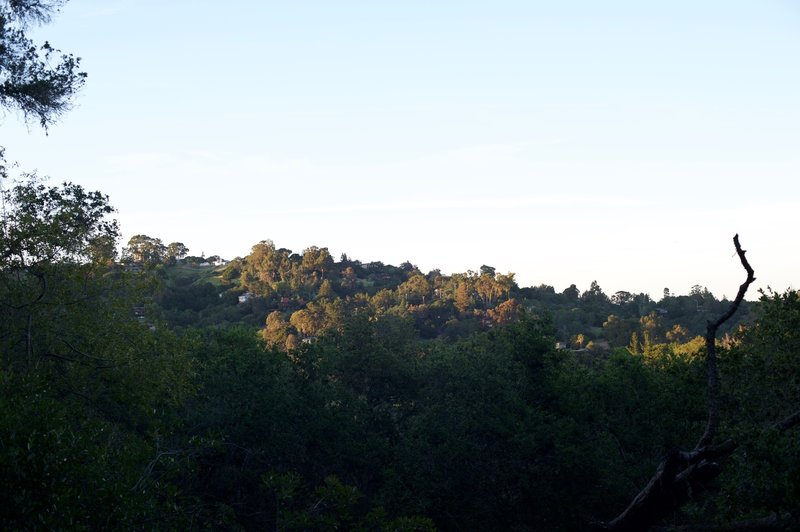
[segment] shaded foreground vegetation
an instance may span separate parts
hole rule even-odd
[[[5,162],[0,158],[2,209],[0,250],[0,527],[4,530],[364,530],[570,530],[610,526],[636,494],[689,486],[646,523],[681,529],[796,530],[800,511],[800,364],[800,293],[764,293],[758,305],[742,305],[736,321],[725,321],[722,341],[692,338],[729,306],[698,285],[685,297],[666,292],[657,304],[648,295],[619,292],[608,298],[595,282],[583,294],[573,285],[560,294],[551,287],[519,288],[512,274],[498,274],[489,265],[465,274],[422,273],[410,263],[395,266],[332,258],[325,248],[312,247],[299,254],[260,241],[248,256],[214,269],[204,257],[190,257],[185,245],[137,234],[117,262],[118,228],[106,197],[73,184],[51,187],[32,176],[8,188]],[[84,83],[79,60],[45,44],[37,48],[25,34],[32,24],[46,22],[64,2],[44,0],[0,1],[0,105],[49,127]],[[720,379],[710,408],[706,407],[707,375]],[[712,417],[715,430],[690,450]],[[718,371],[707,372],[708,353],[716,353]],[[698,462],[712,440],[723,442]],[[642,520],[616,528],[645,527]]]
[[[675,449],[691,449],[706,424],[706,351],[702,339],[692,340],[700,297],[711,308],[718,302],[700,288],[689,296],[665,296],[658,304],[620,293],[608,299],[596,285],[583,294],[516,287],[511,273],[501,277],[488,267],[462,275],[423,274],[411,266],[364,265],[346,258],[336,262],[316,247],[298,256],[262,241],[249,256],[218,267],[193,266],[177,256],[142,261],[129,246],[121,262],[113,260],[117,230],[105,197],[70,184],[51,188],[33,179],[4,192],[6,208],[2,228],[0,315],[0,470],[5,482],[0,497],[0,525],[5,529],[98,529],[459,530],[463,529],[578,530],[615,517],[650,478],[658,463]],[[660,522],[662,526],[723,526],[757,518],[779,529],[795,526],[800,498],[800,441],[797,430],[776,425],[800,406],[800,296],[791,291],[764,294],[749,318],[716,344],[720,377],[720,438],[736,439],[738,447],[721,464],[721,474]],[[633,329],[613,341],[608,309]],[[572,335],[580,327],[571,349],[555,349],[557,339]],[[692,308],[684,322],[675,317],[681,305]],[[584,349],[588,341],[605,343],[602,348]]]

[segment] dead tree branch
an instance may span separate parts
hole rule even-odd
[[[755,280],[754,271],[747,260],[745,255],[746,251],[740,247],[738,232],[733,239],[736,252],[747,274],[745,282],[740,285],[737,295],[726,312],[714,321],[707,324],[707,331],[705,340],[707,356],[707,386],[708,408],[708,419],[705,431],[698,442],[696,449],[710,444],[714,437],[719,423],[719,404],[718,395],[719,379],[716,356],[716,337],[718,328],[734,315],[738,309],[750,285]]]
[[[686,452],[674,450],[661,462],[652,478],[622,513],[610,522],[597,524],[593,527],[598,530],[629,531],[646,530],[686,502],[695,493],[704,489],[722,470],[717,460],[727,457],[738,447],[738,443],[729,440],[717,445],[712,445],[719,422],[719,410],[718,393],[719,379],[716,356],[716,335],[719,327],[734,315],[741,303],[749,287],[755,279],[753,270],[746,258],[736,233],[733,239],[736,252],[747,274],[745,282],[740,286],[736,297],[727,310],[716,320],[708,322],[706,335],[708,419],[704,432],[693,450]],[[794,423],[800,422],[799,414]]]

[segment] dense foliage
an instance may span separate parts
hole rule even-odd
[[[620,291],[608,297],[595,281],[583,294],[573,285],[558,294],[552,286],[518,287],[514,273],[501,274],[485,264],[477,271],[445,275],[437,269],[424,274],[408,261],[398,267],[377,262],[363,263],[343,255],[339,261],[333,259],[326,248],[311,247],[298,254],[266,240],[255,245],[248,256],[227,262],[216,256],[207,260],[200,257],[180,258],[165,252],[160,239],[136,234],[126,249],[126,259],[152,269],[163,281],[163,291],[157,301],[163,316],[173,327],[243,323],[263,326],[262,335],[267,344],[285,350],[342,326],[343,316],[364,311],[378,321],[404,327],[419,339],[457,340],[513,322],[526,312],[550,316],[556,340],[564,347],[600,353],[616,347],[629,347],[637,353],[660,343],[682,343],[705,333],[706,320],[721,313],[730,302],[716,299],[708,290],[696,284],[687,295],[674,295],[667,289],[659,302],[646,295]],[[729,335],[741,323],[752,321],[752,305],[745,302],[735,319],[725,324],[724,332]]]
[[[661,300],[621,291],[607,297],[596,281],[582,294],[574,284],[559,294],[550,286],[519,288],[513,273],[499,274],[490,265],[461,274],[423,273],[409,262],[396,266],[332,257],[326,248],[311,247],[298,254],[262,240],[244,258],[192,257],[184,244],[136,234],[117,258],[118,228],[106,196],[70,183],[52,187],[31,174],[10,186],[0,149],[0,479],[0,530],[418,530],[579,530],[616,516],[647,482],[661,458],[695,442],[706,420],[704,333],[705,322],[728,306],[699,285],[682,297],[665,290]],[[724,435],[737,445],[709,490],[692,492],[688,502],[666,519],[663,526],[797,529],[800,516],[800,293],[763,293],[760,304],[744,305],[718,345]],[[47,126],[65,110],[85,79],[76,57],[61,54],[46,43],[37,48],[25,34],[31,23],[44,22],[64,3],[59,0],[0,0],[0,107],[17,110]]]
[[[1,0],[0,5],[0,107],[21,112],[26,120],[35,119],[45,128],[52,124],[62,113],[69,109],[72,99],[84,84],[86,74],[80,71],[80,59],[70,54],[64,54],[47,42],[38,46],[27,36],[31,25],[46,22],[63,4],[65,0]]]
[[[689,331],[695,324],[672,316],[696,316],[699,298],[711,308],[720,303],[700,288],[688,296],[665,296],[658,304],[620,296],[607,299],[596,284],[583,294],[517,287],[511,274],[499,276],[489,267],[462,275],[422,274],[412,266],[364,265],[345,257],[335,262],[324,248],[311,248],[298,256],[262,241],[247,258],[214,267],[177,244],[168,246],[142,234],[117,263],[113,253],[117,230],[106,197],[69,183],[55,188],[30,179],[4,191],[0,341],[0,470],[5,482],[0,499],[0,526],[5,529],[98,528],[332,530],[429,530],[488,529],[575,530],[615,516],[648,479],[658,461],[672,449],[692,445],[705,421],[703,341],[664,334],[669,319]],[[765,294],[751,324],[743,324],[720,345],[725,432],[742,441],[710,494],[699,495],[670,519],[672,523],[723,523],[767,515],[797,516],[800,488],[799,435],[770,426],[798,409],[798,293]],[[631,334],[643,342],[609,341],[608,349],[555,348],[561,310],[569,306],[571,314],[603,316],[612,305],[618,320],[638,324]],[[611,327],[605,326],[591,341],[600,341]],[[146,255],[151,244],[161,255]],[[239,303],[246,289],[252,298]]]

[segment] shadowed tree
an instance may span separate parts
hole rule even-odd
[[[1,193],[3,208],[0,225],[0,434],[4,434],[0,452],[0,477],[5,485],[0,496],[0,530],[21,530],[35,526],[45,529],[71,528],[84,529],[136,529],[135,521],[153,510],[148,472],[142,473],[149,454],[158,452],[148,434],[163,434],[174,418],[167,414],[190,388],[187,370],[190,364],[172,334],[164,328],[149,329],[137,320],[132,309],[147,288],[145,276],[128,276],[98,258],[108,254],[107,245],[114,247],[119,232],[106,196],[69,183],[50,188],[30,178]]]
[[[129,241],[123,253],[124,257],[138,263],[142,263],[148,265],[153,265],[162,263],[167,252],[167,247],[163,245],[161,239],[150,237],[146,235],[134,235]]]
[[[510,294],[512,290],[518,289],[515,279],[515,273],[511,272],[507,274],[496,274],[496,281],[499,288],[505,293],[507,301],[511,299]]]
[[[0,0],[0,105],[7,109],[21,112],[25,120],[37,120],[45,129],[71,107],[72,99],[84,84],[86,74],[80,71],[80,59],[70,54],[63,54],[46,41],[38,47],[26,34],[32,25],[47,23],[66,0]]]
[[[565,289],[562,293],[568,301],[573,302],[577,301],[579,299],[580,293],[575,284],[571,284],[568,288]]]
[[[183,243],[179,242],[172,242],[167,246],[166,251],[166,255],[168,259],[172,261],[176,260],[180,260],[187,256],[189,252],[189,249]]]

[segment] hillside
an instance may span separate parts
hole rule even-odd
[[[343,317],[358,312],[408,328],[419,339],[442,339],[451,341],[518,320],[524,313],[551,320],[557,341],[565,347],[603,352],[615,347],[642,349],[651,344],[684,342],[705,332],[706,321],[728,305],[698,285],[687,295],[664,294],[657,302],[647,294],[620,291],[608,296],[596,282],[582,292],[574,284],[559,294],[552,286],[518,287],[514,273],[501,274],[485,264],[475,271],[443,276],[438,269],[424,273],[408,261],[398,266],[376,262],[364,263],[344,255],[336,262],[326,248],[311,247],[298,254],[265,240],[255,245],[249,255],[216,267],[196,260],[166,261],[156,269],[164,288],[156,300],[170,326],[181,327],[240,323],[260,327],[265,341],[285,349],[341,326]],[[726,324],[723,334],[750,320],[753,304],[745,302],[734,320]]]

